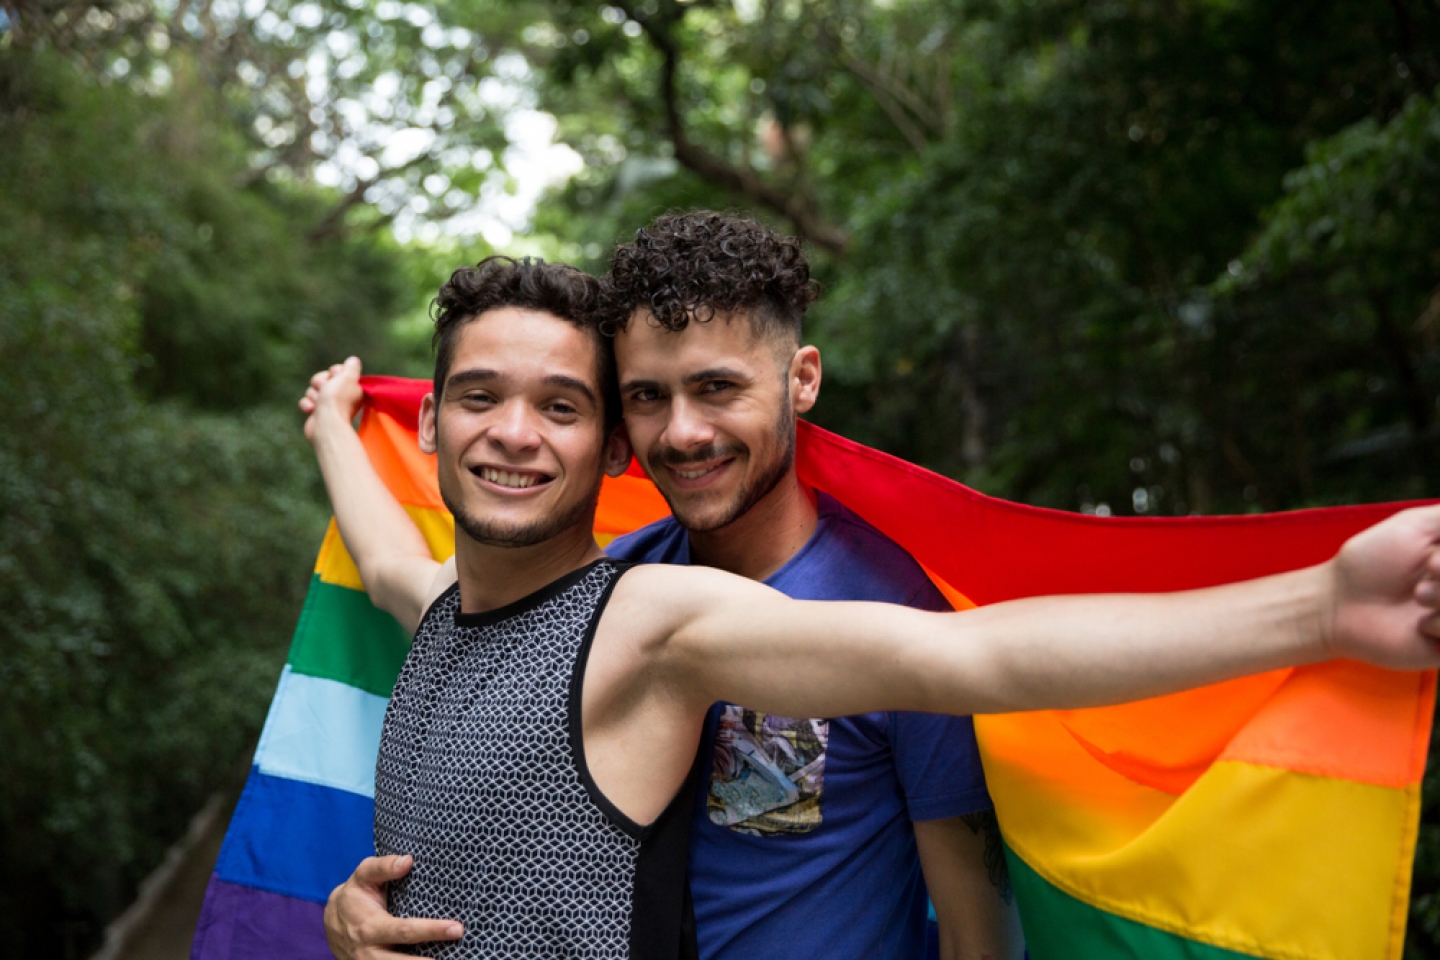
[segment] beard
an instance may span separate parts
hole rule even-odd
[[[738,520],[774,489],[793,467],[796,448],[796,427],[794,414],[787,395],[772,433],[781,441],[769,462],[760,467],[754,477],[742,483],[736,494],[717,516],[709,518],[698,517],[681,508],[667,494],[666,499],[677,521],[688,531],[703,533],[720,529]],[[746,452],[746,448],[734,446],[712,446],[686,454],[667,448],[656,454],[654,459],[671,466],[683,466],[688,463],[704,462]],[[651,477],[659,475],[657,470],[651,469]]]
[[[459,499],[446,489],[447,485],[442,475],[439,486],[442,501],[453,516],[456,526],[471,539],[483,545],[510,548],[522,548],[540,544],[585,521],[587,516],[594,510],[602,480],[599,476],[587,494],[559,512],[521,524],[484,520],[468,513]]]

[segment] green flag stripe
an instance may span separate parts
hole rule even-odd
[[[388,699],[411,640],[393,618],[373,605],[365,593],[323,582],[317,574],[312,580],[290,650],[287,663],[295,673],[337,681]]]
[[[1118,916],[1084,903],[1060,890],[1038,874],[1007,846],[1006,853],[1012,881],[1020,909],[1029,960],[1253,960],[1252,956],[1195,941]]]

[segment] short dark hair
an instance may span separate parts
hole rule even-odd
[[[461,327],[488,311],[505,307],[516,307],[548,313],[574,324],[589,333],[597,349],[597,374],[606,432],[620,422],[620,406],[611,338],[601,335],[595,322],[599,297],[599,281],[575,267],[528,257],[520,259],[495,254],[470,267],[456,269],[431,305],[435,329],[432,344],[436,354],[433,387],[437,400],[441,398],[452,361],[456,334]]]
[[[664,328],[678,333],[691,321],[706,322],[716,315],[748,310],[757,334],[787,332],[799,343],[804,313],[819,294],[798,238],[781,236],[753,219],[710,211],[665,214],[637,232],[634,242],[617,245],[608,274],[603,280],[599,319],[600,329],[611,336],[625,329],[634,311],[645,307]]]

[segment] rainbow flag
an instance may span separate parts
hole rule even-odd
[[[1031,957],[1036,960],[1273,958],[1277,960],[1400,960],[1435,688],[1434,673],[1400,673],[1341,661],[1252,677],[1115,708],[977,717],[986,774],[996,803]],[[363,857],[372,854],[373,770],[385,704],[409,642],[395,622],[371,605],[332,522],[319,554],[312,583],[247,782],[211,881],[191,956],[197,960],[328,957],[321,921],[324,900]],[[1170,590],[1211,585],[1292,569],[1327,559],[1346,537],[1402,507],[1396,504],[1245,517],[1128,520],[1079,516],[998,501],[892,457],[802,423],[797,454],[802,480],[830,493],[913,553],[957,608],[1040,594]],[[453,553],[453,529],[436,490],[434,463],[416,447],[414,425],[428,382],[368,377],[360,436],[386,483],[423,530],[437,560]],[[665,503],[633,465],[631,474],[604,483],[595,529],[602,543],[666,514]]]

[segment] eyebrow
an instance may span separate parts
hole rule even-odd
[[[479,382],[488,382],[503,379],[497,370],[481,368],[474,368],[453,373],[446,378],[444,389],[448,393],[451,388]]]
[[[705,369],[687,376],[681,381],[688,385],[714,380],[732,380],[746,382],[750,380],[749,375],[742,371],[725,367],[714,367]]]
[[[595,393],[588,384],[578,378],[557,374],[544,377],[543,382],[549,385],[555,386],[570,390],[580,394],[593,405],[597,402]]]
[[[502,381],[508,378],[494,369],[476,368],[458,372],[449,376],[444,384],[447,393],[452,389],[475,383]],[[592,405],[597,404],[596,393],[586,382],[577,378],[561,374],[552,374],[541,379],[544,384],[572,391],[581,395]]]
[[[689,385],[715,380],[732,380],[742,382],[749,382],[751,378],[747,373],[736,369],[725,367],[715,367],[702,370],[684,377],[682,383]],[[628,392],[642,388],[655,388],[660,386],[658,381],[646,379],[632,379],[624,382],[621,386],[621,392]]]

